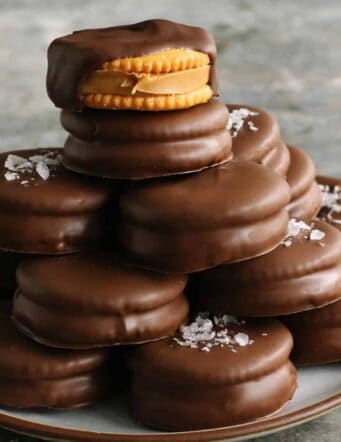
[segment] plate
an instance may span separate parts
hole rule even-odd
[[[83,409],[68,411],[16,411],[0,408],[0,426],[12,430],[38,437],[59,440],[79,441],[160,442],[176,441],[181,442],[190,442],[226,440],[230,441],[243,440],[281,430],[307,421],[341,405],[341,364],[332,364],[324,366],[306,367],[298,369],[298,389],[292,401],[278,413],[269,417],[241,425],[197,431],[170,433],[151,430],[135,422],[130,415],[127,395],[123,395],[112,401],[99,403],[94,406]]]

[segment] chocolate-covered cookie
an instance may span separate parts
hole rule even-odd
[[[322,193],[322,206],[320,211],[317,217],[333,225],[341,231],[341,179],[330,177],[322,176],[318,176],[317,179],[320,189]]]
[[[0,298],[5,297],[9,297],[13,296],[16,286],[16,280],[15,278],[17,266],[22,258],[21,254],[10,252],[4,252],[0,251]]]
[[[110,183],[78,175],[66,170],[61,164],[62,150],[53,148],[15,151],[0,154],[0,250],[28,253],[51,254],[59,254],[72,252],[96,246],[104,240],[109,224],[112,229],[113,219],[113,213],[112,198],[116,191],[116,183]]]
[[[154,428],[175,431],[194,430],[239,424],[271,414],[283,407],[292,397],[296,388],[296,370],[288,358],[292,348],[292,337],[287,328],[275,320],[243,321],[227,315],[216,315],[200,314],[187,326],[182,327],[173,337],[135,347],[128,352],[128,364],[133,372],[132,391],[132,407],[135,417],[144,424]]]
[[[328,363],[341,361],[341,299],[324,307],[284,317],[281,318],[293,334],[294,342],[294,348],[292,357],[297,364],[311,365]]]
[[[316,168],[311,158],[302,150],[292,146],[288,146],[290,153],[290,166],[286,176],[286,178],[291,190],[291,200],[288,209],[291,216],[303,219],[310,219],[317,215],[321,205],[321,193],[317,183],[315,180],[316,176]]]
[[[5,407],[26,408],[72,408],[86,405],[109,395],[115,380],[115,374],[113,369],[109,369],[109,353],[105,350],[73,351],[52,349],[38,344],[25,337],[16,330],[10,319],[10,303],[1,300],[0,305],[0,405]]]
[[[224,165],[209,169],[197,174],[148,182],[137,183],[121,195],[120,206],[120,223],[118,238],[124,248],[139,265],[167,272],[191,272],[215,266],[224,262],[238,261],[263,254],[275,248],[284,237],[287,229],[288,215],[284,208],[290,199],[289,187],[281,177],[263,166],[252,162],[229,162]]]
[[[113,178],[137,179],[192,172],[211,166],[223,163],[231,158],[231,137],[229,131],[225,128],[228,118],[228,112],[224,104],[213,98],[207,103],[185,110],[163,112],[115,111],[111,112],[87,109],[82,112],[62,111],[61,120],[63,127],[72,135],[66,140],[63,161],[66,167],[77,172]]]
[[[214,39],[206,30],[165,20],[148,20],[130,25],[77,31],[71,34],[58,38],[52,42],[48,50],[47,93],[57,107],[79,110],[85,106],[99,108],[119,109],[164,110],[181,109],[208,101],[212,95],[217,95],[215,66],[216,50]]]
[[[278,123],[269,113],[262,109],[253,106],[232,104],[227,104],[230,113],[227,127],[230,129],[233,142],[232,147],[235,160],[246,161],[250,160],[263,164],[283,176],[285,176],[290,164],[290,157],[288,149],[285,144],[281,141],[280,134],[280,129]]]
[[[284,177],[285,177],[288,171],[290,164],[290,153],[288,148],[285,143],[282,141],[264,156],[260,161],[260,163],[269,168],[273,171]]]
[[[323,306],[341,298],[341,235],[339,231],[329,224],[319,221],[312,221],[308,224],[291,218],[287,237],[278,248],[266,255],[242,262],[230,265],[224,265],[192,276],[191,287],[191,295],[195,310],[210,309],[214,311],[247,316],[262,317],[288,314]]]
[[[18,328],[25,334],[37,341],[54,347],[69,348],[86,348],[143,342],[162,338],[174,332],[178,326],[186,320],[188,312],[188,303],[183,293],[186,280],[185,276],[164,275],[134,268],[130,265],[121,263],[114,257],[106,253],[93,253],[56,257],[45,257],[23,262],[19,267],[17,272],[18,290],[14,298],[13,317]]]

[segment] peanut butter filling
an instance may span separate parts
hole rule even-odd
[[[97,94],[109,94],[122,96],[137,95],[173,95],[184,94],[193,91],[206,85],[209,80],[210,66],[206,65],[198,68],[184,70],[175,72],[159,74],[133,73],[129,73],[118,70],[97,70],[88,74],[81,84],[79,89],[80,95]]]

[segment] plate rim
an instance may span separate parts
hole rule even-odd
[[[29,420],[11,416],[0,412],[0,426],[9,430],[38,437],[59,440],[66,440],[74,442],[97,442],[101,441],[116,442],[163,442],[167,441],[176,442],[203,442],[216,441],[228,438],[230,440],[241,440],[247,437],[258,436],[259,433],[265,434],[306,422],[341,406],[341,392],[340,392],[320,401],[283,415],[275,415],[271,417],[239,425],[217,428],[184,432],[145,434],[135,434],[103,433],[92,431],[58,427],[50,425],[33,422]]]

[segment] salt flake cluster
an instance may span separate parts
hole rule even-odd
[[[245,321],[239,321],[236,317],[224,314],[211,315],[205,312],[206,313],[199,313],[190,324],[182,326],[177,334],[172,338],[176,343],[181,346],[200,350],[204,352],[210,352],[212,347],[226,347],[233,352],[237,352],[235,346],[243,347],[254,344],[253,342],[246,333],[240,332],[236,332],[227,328],[231,325],[240,325],[245,323]]]
[[[41,179],[46,180],[50,177],[50,168],[54,168],[61,164],[61,153],[54,151],[50,151],[45,154],[33,155],[27,158],[18,155],[10,154],[8,155],[4,164],[5,169],[7,169],[4,175],[7,181],[20,181],[21,184],[26,185],[31,181],[35,179],[34,176],[23,179],[23,174],[32,174],[35,172]]]
[[[260,115],[258,113],[246,108],[242,108],[233,110],[229,117],[227,127],[231,132],[232,138],[236,137],[241,129],[244,125],[246,119],[252,116]],[[258,129],[251,120],[247,122],[249,130],[254,132],[258,131]]]
[[[303,237],[302,238],[314,241],[320,241],[325,237],[325,233],[319,229],[315,228],[315,223],[308,224],[301,220],[296,219],[292,217],[289,221],[287,233],[286,238],[282,242],[282,246],[291,247],[293,238]]]
[[[341,186],[335,185],[336,186],[323,185],[319,185],[322,193],[322,209],[319,217],[326,220],[337,224],[341,224],[341,220],[334,216],[341,213]]]

